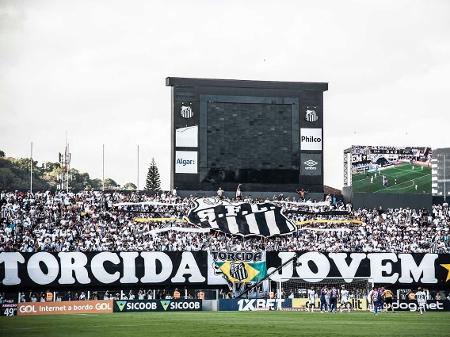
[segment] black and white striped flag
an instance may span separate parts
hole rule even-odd
[[[281,207],[268,202],[258,204],[242,203],[232,203],[212,198],[200,198],[196,200],[196,206],[189,211],[188,218],[189,222],[202,227],[220,231],[227,234],[250,236],[254,235],[267,237],[292,233],[295,229],[295,225],[281,213]]]

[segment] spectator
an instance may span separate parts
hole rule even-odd
[[[215,231],[208,233],[180,232],[169,230],[174,226],[195,227],[182,221],[192,205],[194,198],[171,197],[168,203],[159,196],[148,197],[137,193],[128,194],[93,192],[70,193],[60,192],[55,194],[48,192],[40,193],[1,192],[0,197],[0,251],[16,251],[25,252],[46,251],[50,252],[73,251],[170,251],[225,250],[249,250],[253,251],[296,250],[331,252],[350,252],[450,253],[450,241],[449,228],[450,216],[448,206],[434,205],[432,211],[409,209],[361,209],[351,210],[351,205],[345,205],[339,201],[335,203],[309,204],[287,203],[287,198],[272,201],[282,206],[286,216],[295,222],[300,221],[304,223],[314,219],[334,220],[359,219],[362,224],[313,223],[300,226],[290,235],[268,238],[248,237],[244,240],[240,237],[231,237]],[[163,222],[136,222],[135,217],[160,218],[169,218],[174,220]],[[118,202],[155,202],[157,205],[144,205],[112,207]],[[349,215],[325,213],[330,211],[349,211]],[[246,202],[259,201],[248,196]],[[158,229],[165,230],[155,234]]]

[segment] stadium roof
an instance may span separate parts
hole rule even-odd
[[[231,87],[271,89],[280,89],[303,90],[313,90],[324,91],[328,90],[328,83],[324,82],[294,82],[272,81],[239,80],[233,79],[216,79],[194,78],[168,77],[166,79],[166,86],[201,86],[224,87]]]

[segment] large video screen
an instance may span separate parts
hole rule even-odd
[[[431,174],[431,164],[432,150],[428,147],[404,147],[382,146],[352,146],[352,188],[353,192],[383,193],[406,193],[431,194],[432,177]]]
[[[284,184],[296,184],[299,180],[299,167],[298,148],[294,148],[293,137],[299,138],[298,131],[294,136],[292,129],[292,104],[249,103],[227,102],[209,102],[207,106],[207,166],[209,170],[205,180],[211,180],[215,182],[273,183]]]

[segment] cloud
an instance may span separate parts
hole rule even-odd
[[[155,157],[160,169],[164,187],[168,187],[170,164],[170,91],[163,81],[168,76],[329,82],[329,91],[325,93],[325,182],[333,186],[342,187],[342,150],[352,144],[376,144],[449,146],[445,131],[450,121],[445,109],[450,90],[446,82],[449,77],[450,25],[448,18],[450,3],[446,1],[340,1],[245,1],[170,1],[37,1],[3,1],[0,6],[0,137],[0,146],[12,155],[27,156],[30,141],[34,141],[36,158],[40,160],[56,160],[57,153],[62,150],[67,129],[73,155],[73,165],[95,177],[101,177],[101,146],[106,143],[106,174],[123,183],[136,180],[136,145],[141,145],[141,185],[151,157]]]

